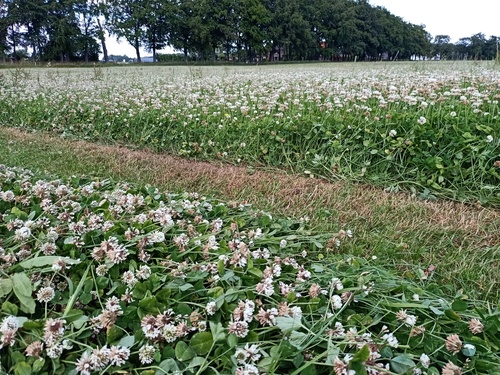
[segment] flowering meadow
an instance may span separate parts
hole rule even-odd
[[[351,179],[383,186],[391,191],[406,190],[425,198],[440,196],[463,201],[495,205],[500,204],[500,128],[499,124],[500,70],[494,63],[446,62],[377,63],[231,67],[104,67],[68,69],[55,68],[37,69],[21,68],[0,70],[0,124],[28,129],[52,131],[64,136],[150,149],[188,157],[249,164],[258,167],[275,167],[301,174],[328,179]]]
[[[303,220],[280,219],[246,205],[209,199],[194,193],[172,194],[150,186],[139,186],[102,179],[75,177],[66,180],[34,177],[28,170],[0,165],[0,374],[230,374],[496,374],[500,373],[500,307],[470,300],[460,292],[452,297],[443,295],[438,285],[426,279],[409,281],[384,270],[374,261],[339,254],[344,243],[354,236],[348,228],[331,235],[310,233]]]

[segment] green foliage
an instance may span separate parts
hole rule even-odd
[[[437,284],[425,281],[415,282],[400,277],[364,259],[332,254],[340,240],[347,240],[349,232],[343,231],[336,234],[310,234],[301,221],[290,219],[273,219],[267,214],[243,205],[230,205],[191,193],[170,194],[151,187],[75,176],[67,180],[48,180],[33,177],[29,171],[1,166],[0,171],[0,207],[3,213],[0,224],[2,277],[2,301],[0,331],[0,371],[18,374],[59,373],[140,372],[146,374],[175,372],[187,374],[212,372],[225,373],[248,371],[272,374],[323,374],[352,370],[359,374],[392,372],[402,374],[420,370],[435,373],[446,367],[457,366],[472,374],[491,374],[499,371],[500,315],[498,307],[472,300],[458,293],[455,299],[448,298]],[[26,309],[25,299],[32,299],[35,309]]]
[[[293,0],[188,0],[153,2],[145,0],[113,0],[108,2],[73,0],[46,2],[39,0],[10,0],[0,5],[0,45],[3,51],[10,51],[12,58],[21,59],[27,45],[33,49],[32,60],[96,61],[99,53],[98,40],[106,59],[105,29],[120,39],[124,39],[135,48],[137,61],[141,62],[140,47],[150,51],[156,59],[156,51],[168,45],[182,51],[185,59],[191,58],[208,61],[220,58],[233,61],[292,60],[378,60],[381,54],[407,59],[412,55],[428,52],[429,42],[422,27],[407,23],[400,18],[379,7],[374,7],[365,1],[338,0],[334,1],[314,0],[301,1]]]

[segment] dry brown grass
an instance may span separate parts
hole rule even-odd
[[[205,193],[217,193],[227,200],[247,201],[288,216],[310,216],[314,220],[314,216],[318,209],[327,209],[335,213],[337,222],[345,224],[362,220],[369,226],[374,225],[379,222],[394,222],[394,232],[416,231],[425,233],[427,228],[433,231],[461,232],[460,239],[454,241],[467,241],[478,246],[491,246],[500,243],[500,211],[492,209],[447,201],[423,201],[404,193],[389,193],[377,188],[366,185],[341,182],[330,182],[287,174],[279,171],[254,170],[251,174],[248,168],[213,162],[209,163],[184,159],[170,155],[154,153],[146,150],[133,150],[125,147],[102,145],[81,141],[72,141],[41,133],[29,133],[10,128],[1,128],[1,132],[7,135],[12,141],[34,144],[41,149],[60,150],[69,150],[81,159],[96,165],[103,165],[112,176],[120,176],[171,189],[183,189]]]

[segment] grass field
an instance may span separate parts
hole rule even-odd
[[[332,180],[346,179],[367,182],[396,191],[404,188],[424,197],[444,196],[451,199],[497,205],[500,201],[500,160],[500,137],[498,125],[498,82],[500,71],[492,63],[429,63],[316,65],[237,67],[149,67],[113,69],[20,69],[1,72],[2,101],[0,105],[0,122],[16,127],[53,131],[68,137],[130,145],[192,158],[219,159],[232,164],[248,163],[254,166],[282,168],[300,174]]]
[[[498,107],[500,72],[489,64],[403,63],[243,67],[160,67],[68,69],[18,69],[1,71],[0,132],[0,163],[33,169],[35,178],[22,171],[3,169],[0,196],[4,215],[0,227],[4,258],[2,339],[10,356],[1,356],[4,371],[79,373],[93,372],[126,370],[138,373],[327,373],[354,370],[358,373],[459,373],[494,373],[500,344],[498,300],[500,248],[499,180],[500,134]],[[163,323],[159,336],[151,336],[144,327],[146,315],[157,320],[171,308],[178,316],[167,324],[187,331],[169,339]],[[63,273],[53,269],[54,254],[44,252],[48,242],[56,246],[55,255],[81,261]],[[65,333],[51,344],[44,321],[65,318]],[[117,242],[129,251],[122,261],[96,250]],[[8,316],[20,317],[20,338],[8,343]],[[104,296],[123,298],[113,322],[101,323],[112,309]],[[154,279],[129,283],[119,276],[128,271],[137,279],[146,265]],[[173,224],[161,224],[150,216],[161,208],[163,199]],[[40,341],[43,364],[25,352],[28,345]],[[43,186],[55,212],[44,210],[36,185]],[[143,237],[151,259],[132,251]],[[21,290],[8,286],[26,277],[34,283]],[[186,317],[195,314],[209,326],[206,332]],[[57,289],[54,280],[66,279],[71,288]],[[63,200],[55,189],[62,184],[70,189]],[[89,228],[99,214],[108,225]],[[108,345],[117,359],[96,362],[99,356],[109,356]],[[75,349],[62,348],[62,337],[71,341]],[[346,336],[335,332],[339,325],[351,333]],[[344,289],[335,289],[331,280],[339,279]],[[272,325],[264,317],[277,310]],[[59,237],[47,242],[52,227]],[[62,222],[64,211],[70,212],[70,222]],[[134,183],[116,185],[107,178]],[[65,352],[61,361],[54,359],[57,351]],[[214,316],[204,308],[216,304]],[[71,180],[52,183],[53,176]],[[261,258],[264,247],[273,257]],[[88,196],[88,183],[97,188]],[[290,344],[275,346],[285,337]],[[184,193],[195,191],[210,198]],[[15,254],[19,265],[6,255]],[[74,178],[83,174],[99,178]]]

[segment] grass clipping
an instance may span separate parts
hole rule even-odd
[[[194,374],[223,373],[250,374],[349,374],[426,373],[430,374],[491,373],[499,371],[500,322],[498,309],[457,294],[453,300],[441,294],[439,286],[424,281],[420,284],[399,278],[368,260],[337,255],[334,251],[352,236],[348,229],[330,235],[310,233],[300,220],[278,219],[248,206],[210,200],[195,194],[169,194],[153,187],[76,177],[69,180],[36,180],[28,170],[0,166],[0,255],[1,277],[0,372],[76,374],[107,373],[161,374],[170,373]]]

